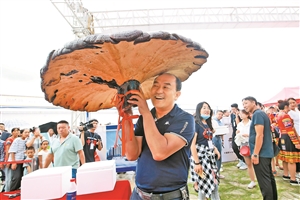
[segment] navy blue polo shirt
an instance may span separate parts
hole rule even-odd
[[[135,134],[137,136],[143,136],[142,149],[140,156],[137,161],[136,176],[136,186],[146,192],[152,192],[157,193],[173,191],[186,185],[188,176],[188,171],[190,166],[190,162],[189,158],[191,154],[190,149],[191,142],[193,138],[195,130],[195,123],[192,115],[184,111],[175,104],[172,110],[166,115],[156,121],[156,126],[161,134],[169,133],[174,134],[186,141],[186,146],[179,150],[169,157],[161,161],[155,161],[153,158],[145,138],[143,123],[143,118],[141,115],[136,123]],[[155,120],[155,107],[151,111],[153,117]]]
[[[251,155],[253,154],[255,144],[256,136],[255,125],[262,125],[264,126],[263,130],[263,141],[261,149],[259,153],[259,157],[268,158],[273,158],[274,156],[273,148],[272,143],[272,138],[270,124],[270,120],[266,113],[258,109],[254,111],[254,112],[251,119],[250,130],[249,139],[249,143]]]

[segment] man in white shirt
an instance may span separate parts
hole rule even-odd
[[[220,154],[220,159],[216,160],[217,165],[218,169],[219,173],[220,172],[222,160],[221,154],[222,156],[222,147],[224,144],[224,142],[223,135],[214,135],[212,140],[214,145],[218,150]],[[222,124],[221,120],[223,116],[223,112],[220,110],[219,109],[216,113],[215,117],[212,118],[212,124],[214,129],[216,129],[216,127],[223,126],[223,122]],[[219,177],[221,178],[225,178],[224,176],[220,174]]]

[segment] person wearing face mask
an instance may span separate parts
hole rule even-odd
[[[193,140],[191,144],[191,151],[192,155],[191,160],[191,169],[192,181],[195,181],[194,188],[197,193],[198,191],[198,199],[203,200],[207,198],[211,198],[211,200],[218,200],[220,199],[218,191],[219,180],[218,167],[217,169],[216,158],[220,160],[220,154],[217,148],[213,144],[212,140],[214,129],[213,129],[211,117],[212,117],[212,110],[207,102],[201,102],[196,106],[195,121],[195,134]]]

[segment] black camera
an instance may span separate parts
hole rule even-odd
[[[83,131],[87,131],[89,129],[93,128],[94,126],[92,122],[90,121],[85,123],[81,122],[80,121],[80,126],[83,126]]]

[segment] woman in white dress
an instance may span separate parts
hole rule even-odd
[[[237,126],[237,130],[236,132],[237,136],[239,134],[245,138],[246,138],[247,142],[249,142],[249,137],[251,120],[250,119],[250,114],[243,109],[240,113],[240,116],[242,120]],[[250,156],[243,156],[246,164],[248,168],[247,168],[249,176],[251,181],[247,188],[251,189],[254,188],[256,186],[255,179],[255,175],[253,167]]]

